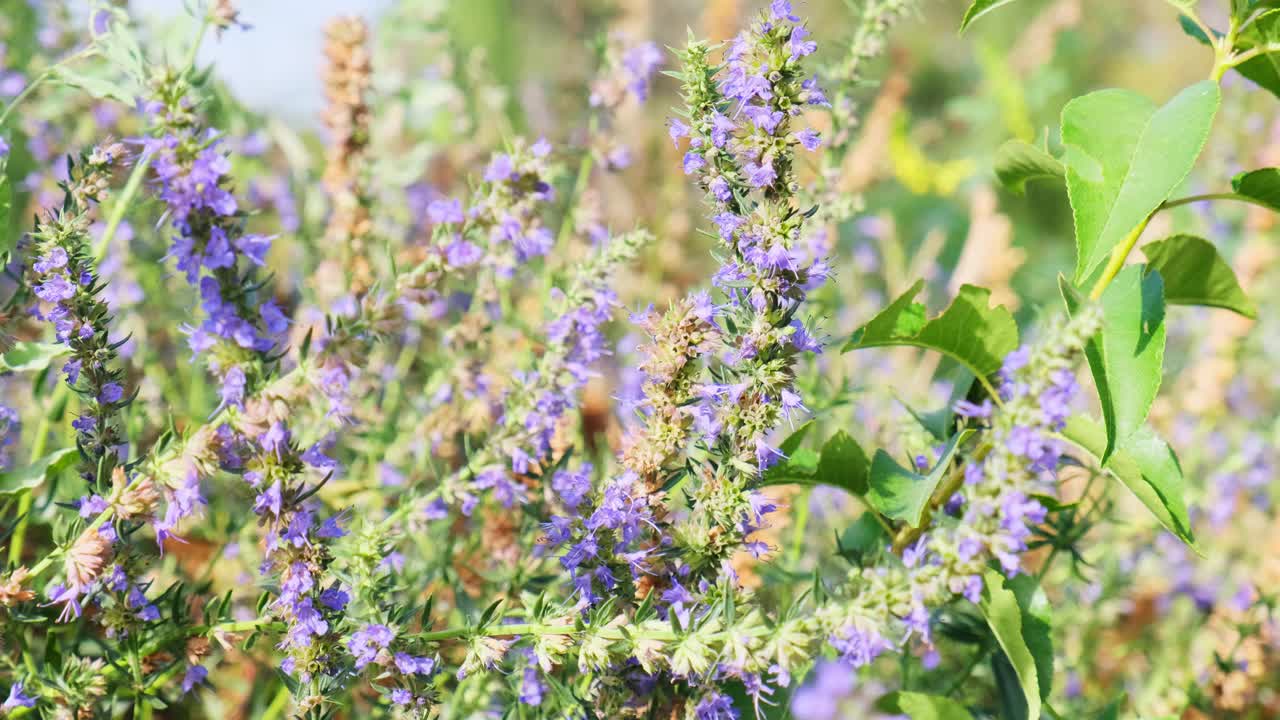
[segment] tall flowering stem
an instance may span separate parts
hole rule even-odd
[[[126,155],[124,146],[116,142],[95,149],[70,170],[71,178],[64,186],[66,193],[62,207],[49,211],[32,232],[28,280],[39,303],[36,312],[53,326],[56,341],[68,347],[70,357],[63,366],[66,384],[85,400],[85,411],[73,422],[82,454],[80,474],[93,490],[103,486],[124,457],[120,450],[125,441],[119,417],[131,398],[126,396],[124,374],[118,363],[117,344],[110,337],[110,311],[101,295],[104,285],[98,277],[88,244],[92,205],[105,197],[112,167]]]
[[[358,296],[367,290],[373,279],[366,243],[371,230],[365,174],[370,117],[367,96],[371,80],[371,60],[368,46],[368,27],[360,17],[336,17],[326,25],[324,53],[327,63],[323,77],[327,104],[322,120],[329,134],[323,183],[333,202],[325,238],[342,247],[355,292]]]
[[[710,377],[698,390],[703,402],[691,407],[698,429],[695,444],[705,452],[692,488],[693,512],[677,529],[696,566],[715,568],[759,525],[763,501],[752,491],[765,471],[782,457],[770,438],[783,420],[804,409],[795,385],[795,364],[801,356],[821,349],[799,315],[807,294],[825,280],[830,271],[823,258],[809,257],[799,242],[804,224],[812,210],[799,206],[799,186],[793,171],[797,148],[814,151],[821,141],[815,131],[795,125],[804,107],[827,103],[816,78],[805,73],[803,60],[817,48],[787,2],[777,2],[728,45],[721,64],[711,64],[711,46],[692,39],[681,55],[684,119],[671,120],[672,140],[689,139],[682,166],[706,192],[725,253],[714,281],[727,301],[714,307],[706,297],[695,302],[722,327]]]

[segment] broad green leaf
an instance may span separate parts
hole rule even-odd
[[[1161,383],[1166,335],[1162,278],[1158,272],[1139,265],[1129,265],[1117,274],[1100,298],[1104,327],[1086,344],[1085,352],[1097,388],[1107,430],[1107,441],[1101,457],[1104,463],[1114,450],[1143,425]],[[1064,295],[1073,314],[1079,305],[1076,296],[1064,285]]]
[[[1144,97],[1126,90],[1102,90],[1071,100],[1062,111],[1062,140],[1068,151],[1064,153],[1067,187],[1074,214],[1078,254],[1074,282],[1081,283],[1109,256],[1114,247],[1161,205],[1187,176],[1202,149],[1219,104],[1220,92],[1217,84],[1206,80],[1188,87],[1160,108]]]
[[[1014,0],[975,0],[964,15],[960,28],[960,32],[964,32],[973,22],[990,12],[1004,5],[1011,4]]]
[[[812,423],[807,423],[789,437],[780,446],[780,450],[788,457],[766,471],[763,481],[763,485],[795,484],[812,485],[821,484],[840,488],[856,495],[864,495],[867,489],[868,461],[862,448],[843,430],[839,431],[826,441],[820,453],[799,446]]]
[[[883,516],[918,527],[931,497],[951,469],[952,460],[956,452],[975,432],[971,429],[965,429],[952,437],[934,468],[926,475],[921,475],[902,467],[884,450],[877,450],[870,467],[869,487],[866,496],[867,502]]]
[[[816,483],[845,489],[856,495],[865,495],[868,489],[869,461],[864,451],[858,443],[843,430],[839,430],[824,444],[814,479]]]
[[[1262,14],[1237,36],[1234,48],[1237,53],[1251,50],[1257,47],[1280,45],[1280,10],[1273,9]],[[1276,96],[1280,96],[1280,55],[1272,52],[1262,54],[1249,60],[1234,69],[1239,73]]]
[[[1005,306],[990,307],[990,290],[964,284],[950,306],[934,319],[927,320],[925,306],[913,301],[923,287],[923,281],[919,281],[860,329],[856,330],[842,351],[874,347],[901,345],[915,346],[940,352],[957,361],[977,376],[984,379],[999,369],[1006,355],[1018,347],[1018,326]]]
[[[1232,178],[1232,185],[1234,192],[1259,202],[1274,210],[1280,212],[1280,168],[1266,168],[1239,173]]]
[[[1102,466],[1119,480],[1146,506],[1165,528],[1194,547],[1195,542],[1184,497],[1185,481],[1177,458],[1167,444],[1145,425],[1121,447]],[[1100,461],[1106,446],[1106,431],[1096,420],[1081,416],[1072,416],[1061,435]]]
[[[808,421],[790,435],[780,444],[779,449],[785,459],[769,468],[764,475],[763,484],[769,485],[811,482],[818,465],[818,455],[814,451],[799,447],[814,425],[813,421]]]
[[[98,71],[83,71],[64,65],[57,67],[54,73],[54,77],[63,84],[83,90],[94,97],[103,99],[110,98],[126,104],[131,104],[136,96],[133,89],[134,83],[126,83],[114,78],[105,76]]]
[[[972,720],[972,716],[963,705],[946,697],[913,692],[899,691],[885,696],[876,701],[876,707],[883,712],[904,715],[911,720]]]
[[[0,473],[0,496],[7,496],[36,488],[43,484],[47,478],[73,465],[78,458],[78,451],[74,448],[64,448],[43,457],[29,466],[14,469]]]
[[[861,565],[864,558],[875,553],[887,545],[890,539],[881,524],[874,516],[872,512],[868,511],[860,515],[837,539],[838,550],[840,555]]]
[[[1059,160],[1040,147],[1020,140],[1011,140],[1006,142],[997,150],[994,161],[994,169],[998,179],[1002,185],[1011,191],[1020,194],[1025,193],[1026,182],[1037,179],[1063,180],[1065,176],[1065,168]]]
[[[1025,699],[1028,720],[1039,720],[1041,704],[1041,692],[1039,686],[1037,664],[1024,636],[1023,613],[1017,597],[1013,591],[1005,587],[1005,579],[998,571],[988,569],[984,576],[984,589],[980,609],[1002,650],[1015,671]]]
[[[1256,317],[1256,308],[1240,286],[1232,269],[1219,254],[1213,244],[1201,238],[1189,235],[1176,235],[1164,240],[1143,246],[1142,250],[1148,259],[1148,267],[1158,271],[1164,283],[1164,300],[1168,304],[1208,306],[1228,309],[1246,317]]]
[[[17,343],[7,352],[0,356],[0,372],[29,372],[40,371],[46,368],[57,358],[69,352],[69,348],[65,345],[52,343],[43,343],[22,341]]]

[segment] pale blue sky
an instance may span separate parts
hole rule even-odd
[[[370,17],[391,5],[391,0],[240,0],[241,15],[253,28],[248,32],[229,31],[219,40],[212,40],[202,48],[201,57],[204,62],[214,62],[219,76],[231,85],[239,99],[252,108],[272,111],[293,122],[314,124],[322,105],[322,90],[319,76],[322,60],[323,25],[328,18],[340,14],[360,14]],[[184,12],[182,0],[134,0],[131,6],[144,12],[162,14]]]

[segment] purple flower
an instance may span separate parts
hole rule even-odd
[[[799,22],[800,18],[793,14],[791,3],[789,0],[772,0],[769,8],[774,19],[795,22]]]
[[[668,127],[668,133],[675,146],[679,147],[679,139],[688,136],[690,130],[688,126],[680,120],[676,118],[672,118],[669,122]]]
[[[431,201],[427,207],[427,217],[434,224],[461,224],[465,220],[460,200],[445,198]]]
[[[732,700],[726,695],[716,691],[712,691],[704,696],[695,707],[695,714],[696,720],[738,720],[739,714],[733,706]]]
[[[524,704],[532,706],[539,706],[549,688],[543,680],[537,668],[531,666],[524,669],[519,694],[519,701]]]
[[[766,442],[763,436],[758,436],[755,440],[755,454],[758,465],[761,472],[765,471],[779,460],[785,458],[781,451],[773,447]]]
[[[747,176],[748,182],[755,187],[760,188],[765,188],[773,184],[777,178],[776,172],[773,166],[772,162],[762,162],[761,164],[751,163],[747,163],[743,168]]]
[[[494,183],[507,181],[511,179],[515,176],[515,172],[512,160],[510,156],[506,154],[496,154],[491,160],[484,173],[483,177],[485,181]]]
[[[393,703],[400,706],[405,706],[410,705],[413,701],[413,695],[408,689],[398,688],[391,692],[390,696]]]
[[[795,138],[806,150],[815,151],[821,146],[821,139],[818,132],[810,128],[806,128],[795,133]]]
[[[847,626],[829,638],[830,645],[839,653],[842,660],[855,668],[865,667],[883,653],[894,648],[877,630],[854,624]]]
[[[817,49],[816,42],[804,39],[809,36],[809,32],[802,26],[795,26],[792,31],[789,42],[791,50],[790,61],[795,62],[805,56],[813,54]]]
[[[198,665],[193,665],[188,667],[182,679],[181,686],[183,694],[189,693],[197,686],[205,682],[208,675],[208,670],[202,666]]]
[[[647,99],[651,75],[663,65],[663,54],[656,44],[652,42],[643,42],[627,50],[622,56],[622,65],[630,77],[628,87],[638,101],[643,102]]]
[[[98,401],[103,404],[113,404],[119,402],[123,396],[123,388],[119,384],[112,382],[108,382],[103,385],[98,396]]]
[[[57,274],[34,288],[35,293],[42,301],[53,303],[69,300],[75,295],[76,287],[69,280],[65,274]]]
[[[706,166],[706,162],[702,155],[694,150],[690,150],[684,155],[683,162],[683,170],[686,175],[690,175]]]
[[[0,708],[6,711],[12,710],[19,707],[27,708],[31,708],[35,706],[36,702],[35,698],[25,694],[25,681],[16,681],[11,687],[6,700]]]

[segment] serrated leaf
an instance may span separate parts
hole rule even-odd
[[[1125,90],[1103,90],[1073,99],[1062,110],[1062,141],[1069,151],[1064,153],[1067,187],[1073,211],[1077,243],[1076,284],[1088,278],[1122,240],[1164,202],[1188,175],[1203,147],[1220,101],[1219,86],[1211,81],[1203,81],[1186,88],[1161,108],[1141,95]],[[1093,164],[1102,169],[1098,174]]]
[[[925,307],[913,301],[923,287],[923,280],[918,282],[851,336],[842,351],[885,346],[908,345],[940,352],[957,361],[977,376],[984,379],[999,369],[1005,356],[1019,345],[1017,326],[1012,316],[1004,306],[990,307],[990,290],[970,285],[962,286],[953,302],[936,318],[927,321]]]
[[[966,428],[952,437],[934,468],[926,475],[921,475],[902,467],[884,449],[877,450],[870,467],[869,487],[866,496],[867,502],[883,516],[906,523],[913,527],[920,525],[924,510],[937,488],[950,470],[951,462],[956,452],[976,431]]]
[[[1232,186],[1235,193],[1245,196],[1265,205],[1271,209],[1280,212],[1280,168],[1265,168],[1239,173],[1232,178]]]
[[[24,341],[15,343],[14,347],[0,357],[0,372],[30,372],[44,370],[57,358],[69,352],[69,348],[65,345],[60,344],[31,342]]]
[[[36,488],[43,484],[47,478],[73,465],[78,458],[78,451],[74,448],[65,448],[44,456],[30,465],[0,473],[0,496],[7,496]]]
[[[1006,585],[1014,594],[1018,602],[1022,618],[1022,629],[1025,642],[1035,661],[1039,691],[1042,700],[1047,700],[1052,688],[1054,668],[1054,657],[1052,639],[1052,613],[1044,592],[1033,576],[1022,574],[1008,580]]]
[[[1038,146],[1019,140],[1010,140],[1001,145],[994,158],[994,170],[1000,183],[1009,190],[1018,194],[1024,194],[1027,181],[1038,179],[1063,180],[1066,172],[1062,162]]]
[[[1102,466],[1125,485],[1155,516],[1160,524],[1193,547],[1195,542],[1184,497],[1185,481],[1179,463],[1171,448],[1151,430],[1144,426],[1121,447]],[[1089,453],[1100,462],[1106,443],[1106,431],[1096,420],[1081,416],[1072,416],[1062,432],[1063,437]]]
[[[962,20],[960,28],[960,32],[964,32],[973,22],[992,11],[1000,7],[1014,2],[1014,0],[975,0],[966,12]]]
[[[845,489],[856,495],[865,495],[868,489],[869,461],[864,451],[858,443],[843,430],[838,430],[823,446],[814,479],[816,483]]]
[[[1164,318],[1163,282],[1159,273],[1140,265],[1129,265],[1116,275],[1099,300],[1103,317],[1103,328],[1085,345],[1085,352],[1097,388],[1107,430],[1107,441],[1101,458],[1104,463],[1115,449],[1142,426],[1161,384],[1166,333]],[[1064,287],[1064,297],[1072,314],[1078,310],[1078,299]]]
[[[972,716],[963,705],[946,697],[913,692],[899,691],[882,697],[876,703],[876,708],[886,713],[904,715],[911,720],[972,720]]]
[[[1164,283],[1164,299],[1167,304],[1206,306],[1228,309],[1249,318],[1256,317],[1256,307],[1240,286],[1232,269],[1220,255],[1213,244],[1199,237],[1181,234],[1141,247],[1149,262],[1148,267],[1158,271]]]
[[[867,488],[868,460],[860,445],[841,429],[827,440],[820,452],[798,447],[800,441],[808,431],[810,424],[806,424],[781,444],[780,449],[788,458],[766,470],[762,485],[794,484],[811,485],[818,484],[841,488],[855,495],[865,494]]]
[[[1036,661],[1023,635],[1022,609],[1014,592],[1005,587],[1005,577],[991,569],[985,571],[983,596],[979,605],[982,613],[1000,646],[1016,674],[1026,704],[1028,720],[1036,720],[1040,717],[1041,699]]]

